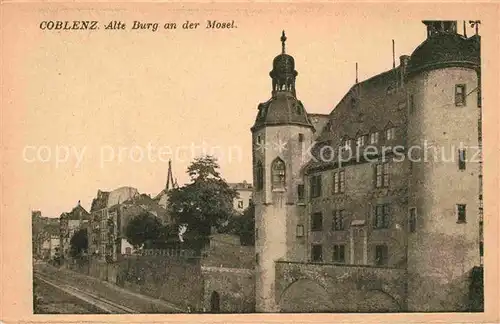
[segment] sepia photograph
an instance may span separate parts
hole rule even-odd
[[[496,215],[484,208],[483,120],[484,48],[483,32],[498,33],[498,24],[474,12],[441,18],[424,10],[414,17],[380,4],[277,4],[269,7],[232,5],[208,6],[155,4],[140,12],[132,6],[17,6],[17,20],[6,17],[8,4],[3,3],[3,55],[13,57],[1,73],[12,86],[3,88],[5,102],[20,108],[4,109],[3,146],[5,153],[3,192],[8,182],[24,187],[12,204],[23,206],[23,228],[15,229],[32,242],[26,260],[33,315],[176,314],[290,314],[485,313],[485,250],[498,255],[498,246],[484,245],[487,219]],[[2,237],[2,249],[24,249],[21,242]],[[2,259],[2,268],[10,268],[15,257]],[[6,276],[1,286],[10,286]]]

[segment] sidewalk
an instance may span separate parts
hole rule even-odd
[[[56,279],[64,282],[84,291],[88,292],[116,303],[130,308],[142,313],[185,313],[188,311],[163,300],[157,299],[127,290],[110,283],[66,269],[61,269],[45,264],[38,264],[34,266],[34,270],[47,275],[56,277]]]

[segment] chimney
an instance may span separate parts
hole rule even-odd
[[[400,81],[401,87],[404,83],[404,80],[410,58],[410,56],[406,55],[401,55],[400,58]]]

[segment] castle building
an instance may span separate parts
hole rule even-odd
[[[402,55],[398,66],[360,82],[356,82],[328,115],[309,114],[297,95],[295,61],[285,50],[286,36],[282,34],[282,52],[273,59],[271,99],[258,105],[258,113],[252,128],[254,189],[253,198],[256,220],[256,290],[255,299],[257,312],[280,312],[277,276],[283,277],[278,272],[277,263],[284,261],[305,264],[334,265],[337,270],[359,267],[370,269],[404,269],[404,302],[400,309],[407,311],[465,311],[467,307],[471,272],[482,263],[482,172],[479,157],[481,142],[480,50],[480,35],[469,37],[457,34],[457,21],[424,21],[428,37],[409,55]]]

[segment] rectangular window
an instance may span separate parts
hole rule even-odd
[[[380,229],[389,228],[390,222],[390,209],[388,204],[382,204],[384,205],[379,205],[375,206],[375,212],[373,226],[376,229]]]
[[[388,247],[385,245],[376,245],[375,250],[375,265],[381,266],[386,265],[387,265],[388,261]]]
[[[259,264],[259,253],[256,253],[255,258],[256,265],[257,264]]]
[[[313,262],[322,262],[323,258],[322,257],[322,245],[317,244],[313,244],[312,246],[311,253],[311,258]]]
[[[388,187],[389,183],[389,163],[385,162],[386,163],[377,164],[375,167],[375,175],[376,179],[375,184],[376,188]]]
[[[341,231],[345,229],[345,211],[343,210],[334,210],[333,213],[332,230],[335,231]]]
[[[239,200],[238,203],[238,207],[239,209],[243,209],[243,200]]]
[[[340,263],[345,263],[345,245],[334,245],[333,248],[333,262]]]
[[[416,232],[416,223],[417,219],[416,208],[410,208],[409,213],[409,232],[414,233],[412,232]]]
[[[466,205],[464,204],[457,204],[457,223],[465,223],[466,221]]]
[[[343,170],[341,171],[335,172],[334,175],[333,190],[334,194],[340,193],[344,193],[345,191],[345,171]]]
[[[464,149],[459,149],[458,152],[458,166],[459,170],[465,170],[466,168],[466,150]]]
[[[316,212],[312,214],[311,225],[311,231],[322,231],[323,220],[321,212]]]
[[[321,197],[321,175],[315,175],[310,178],[310,194],[311,198]]]
[[[466,87],[465,84],[460,84],[455,86],[455,105],[458,106],[465,106],[466,91]]]
[[[379,137],[379,133],[378,132],[374,132],[370,134],[370,144],[377,144],[378,142]]]
[[[299,142],[303,142],[304,140],[304,134],[300,133],[299,132],[298,137]]]
[[[411,94],[409,96],[409,110],[410,114],[413,114],[415,110],[414,97],[414,96],[415,95]]]
[[[297,225],[296,230],[296,237],[303,237],[304,235],[304,226],[302,225]]]
[[[339,191],[340,193],[344,193],[345,189],[345,172],[343,171],[339,171],[340,177]]]
[[[304,189],[305,189],[303,184],[299,184],[297,187],[297,193],[298,201],[300,202],[304,200],[305,196],[305,194]]]
[[[257,136],[257,143],[260,144],[261,142],[261,136],[259,136],[261,135]]]

